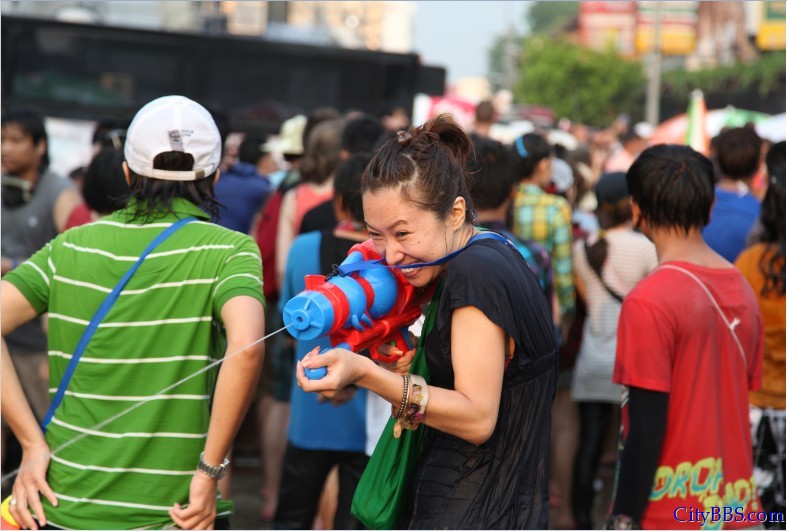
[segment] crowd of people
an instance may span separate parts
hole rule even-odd
[[[491,101],[479,104],[476,125],[465,130],[446,114],[411,128],[400,108],[379,115],[323,108],[285,120],[277,136],[248,133],[233,151],[209,110],[183,96],[169,96],[147,103],[129,124],[99,123],[91,162],[63,179],[49,169],[44,117],[30,109],[7,110],[2,116],[2,397],[4,476],[18,467],[7,450],[15,439],[22,449],[18,472],[3,485],[11,516],[24,528],[77,529],[149,528],[222,529],[230,525],[233,445],[250,407],[260,463],[260,526],[282,529],[359,529],[375,525],[352,508],[365,472],[379,471],[382,442],[421,432],[395,527],[487,529],[701,528],[713,507],[730,508],[731,527],[769,526],[757,516],[785,511],[785,142],[769,143],[748,126],[723,130],[711,143],[709,158],[685,146],[648,145],[651,127],[619,121],[604,129],[567,125],[577,143],[566,147],[559,134],[536,130],[504,143],[490,137],[496,115]],[[413,348],[379,347],[399,360],[388,364],[331,345],[330,337],[294,340],[281,330],[284,304],[305,288],[305,275],[333,275],[351,247],[366,241],[416,289],[424,314],[411,328]],[[327,368],[322,379],[307,378],[306,369]]]

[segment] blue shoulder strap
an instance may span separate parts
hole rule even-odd
[[[183,226],[192,221],[197,221],[193,216],[179,220],[163,231],[148,245],[139,258],[125,274],[114,288],[106,297],[94,315],[84,331],[71,358],[49,407],[41,426],[43,431],[46,432],[46,427],[51,421],[56,410],[64,398],[66,390],[80,359],[96,330],[118,298],[123,289],[145,259],[155,248]]]
[[[383,259],[359,261],[349,264],[343,264],[337,267],[338,273],[342,276],[346,276],[356,272],[378,267],[386,267],[398,269],[411,269],[429,267],[442,264],[450,260],[467,249],[472,244],[483,239],[493,239],[504,242],[515,250],[515,246],[510,240],[495,232],[489,231],[484,231],[471,238],[465,246],[437,260],[431,262],[414,264],[400,265],[389,265]]]

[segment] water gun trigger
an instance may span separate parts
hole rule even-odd
[[[392,363],[398,360],[405,353],[412,349],[409,339],[408,327],[404,327],[393,335],[389,341],[385,341],[370,347],[370,353],[373,360],[385,363]],[[378,346],[384,344],[388,344],[393,341],[393,345],[400,350],[401,354],[391,355],[387,355],[383,354],[378,350]]]

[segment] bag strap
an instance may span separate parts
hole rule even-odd
[[[713,304],[716,310],[721,317],[725,325],[732,335],[738,348],[745,365],[748,366],[748,362],[746,357],[745,352],[734,328],[740,323],[740,319],[736,317],[730,322],[721,309],[717,301],[705,284],[696,275],[682,267],[669,264],[665,264],[657,267],[655,270],[664,269],[671,269],[682,273],[692,279],[701,287]]]
[[[338,274],[342,276],[346,276],[359,271],[380,267],[386,267],[396,269],[414,269],[441,265],[463,252],[472,244],[483,239],[494,239],[505,243],[516,251],[516,247],[510,240],[499,234],[485,229],[484,231],[473,236],[466,245],[456,251],[434,261],[425,263],[401,265],[390,265],[386,263],[384,259],[358,261],[350,264],[343,264],[337,267]]]
[[[110,293],[106,297],[83,332],[49,407],[41,426],[44,432],[62,401],[69,383],[76,369],[78,363],[87,346],[100,324],[116,301],[123,289],[145,259],[155,248],[186,224],[196,220],[196,217],[188,217],[175,222],[163,231],[151,242],[138,259],[124,275]]]
[[[605,281],[600,271],[598,271],[593,267],[591,265],[591,270],[593,270],[597,277],[600,281],[602,285],[607,291],[611,297],[617,301],[622,304],[624,297],[620,295],[616,292],[610,288],[610,287]],[[584,242],[584,246],[585,256],[589,266],[590,265],[589,252],[589,246],[587,240]]]

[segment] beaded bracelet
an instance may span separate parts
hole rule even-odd
[[[398,420],[403,414],[407,405],[409,397],[410,389],[410,373],[402,375],[403,379],[403,391],[402,400],[398,410],[394,415],[393,411],[392,413],[393,418]]]
[[[428,385],[423,377],[416,375],[411,375],[411,389],[408,403],[403,416],[399,421],[404,429],[413,430],[417,429],[423,419],[429,398],[429,392]]]

